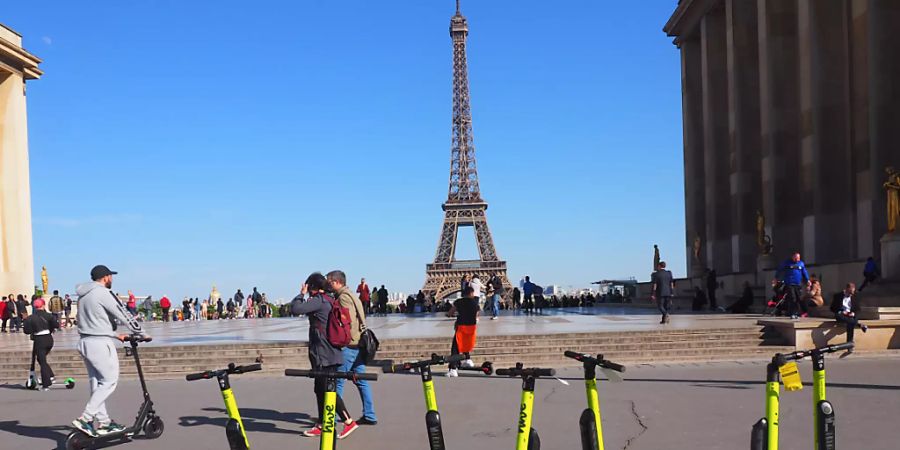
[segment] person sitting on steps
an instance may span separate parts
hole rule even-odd
[[[858,325],[864,333],[869,329],[865,324],[861,324],[856,317],[861,308],[861,302],[856,293],[856,287],[854,283],[848,283],[843,291],[835,295],[832,301],[830,310],[835,314],[835,320],[846,325],[847,333],[847,342],[854,342],[854,330]],[[847,352],[852,354],[852,348]]]

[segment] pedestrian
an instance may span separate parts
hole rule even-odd
[[[181,311],[183,320],[187,321],[191,321],[192,311],[192,306],[193,298],[187,298],[183,301],[183,305]]]
[[[263,297],[262,296],[258,291],[256,287],[254,287],[250,296],[254,302],[254,304],[259,305],[264,302],[263,301]]]
[[[462,296],[466,289],[469,285],[469,276],[468,274],[464,274],[460,282],[460,295]]]
[[[168,322],[170,317],[169,313],[171,306],[171,302],[165,294],[160,300],[160,304],[163,322]]]
[[[145,321],[151,322],[153,318],[153,314],[154,306],[151,296],[147,296],[144,301],[142,305],[144,312]]]
[[[8,295],[10,296],[4,298],[0,298],[0,320],[2,320],[2,325],[0,325],[0,332],[7,333],[7,326],[9,321],[12,316],[11,311],[15,309],[12,299],[12,294]]]
[[[488,282],[491,292],[491,300],[492,316],[491,320],[498,320],[500,312],[500,303],[501,299],[506,292],[501,279],[498,275],[493,275]]]
[[[362,278],[358,286],[356,291],[359,299],[363,305],[365,314],[367,315],[371,314],[371,294],[370,289],[366,282],[365,278]]]
[[[246,318],[255,318],[256,316],[256,310],[257,306],[254,302],[252,298],[253,297],[248,297],[247,300],[247,307]]]
[[[137,307],[136,298],[132,291],[130,290],[129,289],[128,294],[127,309],[133,316],[138,314],[137,313]]]
[[[745,281],[743,285],[743,289],[741,297],[734,303],[727,308],[726,311],[737,314],[744,314],[748,312],[754,301],[754,293],[749,281]]]
[[[822,288],[818,276],[811,274],[810,277],[810,284],[804,295],[803,300],[807,307],[821,307],[824,303],[824,299],[822,293]]]
[[[53,316],[55,320],[59,323],[62,317],[64,310],[64,304],[62,299],[59,295],[58,290],[54,290],[53,295],[50,299],[49,306],[50,312]]]
[[[380,301],[378,293],[378,289],[377,287],[371,291],[371,307],[373,311],[373,314],[378,314],[379,312]]]
[[[854,331],[855,327],[859,326],[863,333],[867,332],[868,326],[860,323],[856,317],[862,306],[856,292],[856,287],[854,283],[848,283],[843,291],[834,296],[830,308],[834,314],[836,322],[845,324],[847,332],[847,342],[854,342]],[[852,353],[852,348],[847,352]]]
[[[237,317],[240,318],[242,314],[241,314],[244,308],[244,295],[241,290],[242,289],[237,289],[237,291],[234,295],[233,299],[234,299],[236,305]],[[248,303],[249,305],[249,300]]]
[[[388,292],[383,284],[381,286],[378,292],[379,305],[379,309],[382,315],[387,315]]]
[[[671,272],[667,270],[665,261],[660,261],[657,271],[651,276],[651,300],[657,301],[658,308],[662,315],[660,324],[666,324],[670,322],[669,315],[669,310],[671,307],[671,300],[674,290],[674,280]]]
[[[220,320],[225,318],[224,312],[224,308],[225,304],[221,298],[218,298],[216,302],[216,320]]]
[[[233,320],[235,317],[235,310],[236,306],[232,298],[229,298],[229,299],[226,306],[227,310],[227,316],[229,320]]]
[[[879,268],[873,257],[868,257],[863,271],[864,279],[863,283],[862,283],[857,291],[862,292],[867,285],[874,283],[877,279],[881,277],[881,273]]]
[[[202,320],[203,318],[202,313],[201,300],[198,296],[198,298],[194,298],[192,305],[194,312],[193,316],[193,320],[198,321]]]
[[[64,306],[65,322],[65,326],[68,327],[72,326],[72,314],[71,316],[72,308],[72,300],[69,294],[66,294],[64,298]]]
[[[709,310],[715,311],[719,309],[717,302],[717,298],[716,293],[718,286],[717,274],[715,269],[708,269],[706,277],[706,282],[707,292],[709,303]]]
[[[24,295],[18,294],[15,303],[15,327],[17,332],[22,328],[24,320],[27,318],[28,314],[27,309],[28,303],[26,300]]]
[[[692,311],[702,311],[708,301],[707,297],[705,293],[699,286],[695,286],[695,294],[692,303]]]
[[[533,313],[534,304],[533,297],[536,285],[531,282],[529,276],[525,276],[525,281],[523,285],[524,303],[524,308],[526,313],[529,314]]]
[[[513,309],[518,310],[521,308],[521,292],[518,287],[515,287],[512,292]]]
[[[783,262],[776,271],[776,275],[784,284],[786,293],[785,298],[787,304],[788,312],[793,320],[798,318],[798,308],[801,317],[807,317],[808,315],[806,304],[802,301],[801,288],[801,284],[808,288],[810,284],[810,279],[805,264],[802,260],[799,252],[794,252],[791,257]]]
[[[482,304],[482,292],[485,286],[484,285],[477,274],[474,274],[468,286],[473,288],[473,294],[474,298],[478,301],[480,307]]]
[[[359,352],[360,337],[367,327],[364,307],[359,298],[354,295],[346,285],[346,274],[338,269],[327,274],[326,278],[340,305],[349,311],[351,320],[351,339],[350,344],[342,349],[343,362],[339,370],[345,372],[366,373],[366,355]],[[377,417],[375,413],[371,390],[369,384],[364,380],[355,379],[354,383],[358,389],[362,405],[362,416],[355,422],[360,425],[377,425]],[[344,379],[337,379],[337,394],[343,398]]]
[[[132,334],[144,334],[141,326],[128,312],[111,290],[114,272],[105,266],[97,265],[91,271],[91,282],[80,285],[76,288],[78,299],[78,330],[80,338],[77,348],[83,359],[88,373],[91,396],[82,414],[71,423],[75,428],[91,436],[104,435],[122,431],[126,428],[110,419],[106,408],[106,400],[115,391],[119,376],[119,362],[115,342],[117,338],[123,342],[129,336],[124,334],[116,336],[117,321],[128,328]]]
[[[309,336],[308,353],[312,369],[335,371],[342,365],[344,360],[341,349],[335,347],[326,339],[326,330],[328,318],[335,301],[328,293],[329,287],[325,276],[317,272],[310,275],[302,286],[300,294],[293,299],[291,308],[294,315],[307,315],[309,322]],[[321,377],[315,379],[314,390],[317,398],[318,416],[316,423],[311,429],[304,432],[305,437],[319,437],[322,432],[322,419],[324,415],[324,402],[327,380]],[[344,423],[343,430],[338,434],[337,439],[343,439],[359,427],[352,419],[340,395],[336,395],[336,414]],[[304,300],[305,295],[309,296]]]
[[[469,353],[474,349],[476,342],[476,331],[478,316],[480,313],[478,302],[474,292],[474,287],[470,285],[463,290],[461,298],[456,300],[447,314],[450,317],[456,316],[456,320],[454,326],[454,335],[451,344],[451,355],[465,354],[466,358],[465,362],[467,366],[474,366],[469,357]],[[450,362],[447,377],[457,377],[460,364],[457,362]]]
[[[60,329],[58,317],[43,310],[44,304],[44,299],[38,298],[33,303],[32,315],[25,320],[23,326],[25,334],[28,334],[33,342],[32,356],[36,359],[40,367],[42,391],[48,391],[54,380],[54,373],[47,361],[47,356],[53,348],[54,342],[52,335],[54,331]],[[56,298],[61,301],[57,296]]]

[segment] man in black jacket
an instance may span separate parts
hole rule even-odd
[[[36,357],[41,369],[41,378],[42,390],[48,390],[52,384],[53,380],[54,374],[47,361],[47,356],[53,348],[54,341],[52,336],[52,332],[60,328],[59,322],[55,316],[43,310],[44,300],[40,298],[34,300],[32,315],[25,319],[24,324],[24,333],[30,335],[33,342],[33,356]]]
[[[835,315],[835,321],[846,324],[847,334],[847,342],[854,342],[854,330],[858,325],[864,333],[867,331],[868,327],[860,323],[856,317],[857,313],[861,310],[861,303],[856,294],[856,287],[854,283],[848,283],[843,291],[834,296],[830,308]]]

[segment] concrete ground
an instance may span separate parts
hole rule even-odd
[[[765,365],[761,363],[704,363],[629,367],[623,383],[600,382],[600,392],[606,449],[748,449],[751,425],[764,415],[764,389]],[[893,428],[900,411],[900,358],[893,356],[877,358],[854,356],[827,360],[828,397],[836,406],[838,447],[845,449],[894,449],[900,441],[900,428]],[[513,448],[521,383],[517,379],[470,377],[451,379],[436,375],[436,388],[448,449],[476,449]],[[311,379],[239,376],[231,379],[254,449],[295,448],[318,449],[318,441],[297,435],[311,424],[315,411]],[[127,446],[134,449],[227,449],[223,426],[225,422],[223,406],[215,381],[184,381],[149,382],[149,389],[166,424],[165,434],[156,441],[137,440]],[[27,391],[17,386],[0,386],[0,449],[58,449],[69,431],[68,422],[80,413],[87,398],[87,385],[81,379],[75,390]],[[424,402],[418,375],[381,375],[373,387],[379,425],[362,428],[339,444],[337,448],[367,450],[427,447],[424,429]],[[534,425],[540,434],[544,449],[579,449],[578,418],[586,403],[579,370],[566,369],[560,374],[570,385],[551,379],[538,381]],[[812,448],[811,387],[807,385],[802,391],[782,394],[781,427],[783,449]],[[107,406],[115,419],[127,423],[135,414],[140,399],[138,382],[123,381]],[[352,387],[346,394],[348,407],[355,416],[361,410],[358,396]],[[800,369],[806,384],[811,381],[810,361],[803,361]]]

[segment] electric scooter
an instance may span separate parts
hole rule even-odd
[[[517,363],[515,367],[504,369],[497,369],[496,374],[500,376],[519,377],[523,379],[521,402],[519,414],[516,450],[540,450],[540,439],[536,430],[531,427],[532,421],[535,385],[535,381],[541,377],[551,377],[555,376],[555,370],[551,368],[524,368],[522,363]]]
[[[466,355],[460,354],[445,357],[433,353],[430,359],[399,364],[387,364],[382,367],[384,373],[392,373],[416,371],[421,375],[426,406],[425,420],[426,424],[426,432],[431,450],[445,450],[445,446],[440,417],[434,389],[431,366],[457,363],[466,359]],[[469,368],[465,370],[477,370],[487,375],[491,375],[494,371],[490,362],[486,362],[479,368]]]
[[[68,435],[65,445],[67,450],[80,450],[98,447],[105,447],[130,442],[134,436],[142,433],[147,439],[155,439],[161,436],[164,430],[164,424],[161,418],[157,415],[148,391],[137,349],[139,343],[151,342],[151,338],[138,335],[132,335],[125,338],[124,341],[130,343],[130,347],[125,347],[127,357],[133,355],[143,394],[143,400],[133,425],[121,431],[97,436],[90,436],[77,429]]]
[[[779,426],[780,388],[780,369],[789,362],[799,360],[807,356],[811,356],[813,363],[813,382],[814,449],[819,450],[836,450],[834,406],[826,399],[825,387],[826,388],[824,363],[826,354],[840,351],[853,349],[854,343],[846,343],[808,350],[802,350],[786,354],[776,354],[767,366],[766,399],[766,417],[754,424],[751,435],[751,450],[778,450],[779,441],[778,430]],[[794,373],[789,375],[799,376]]]
[[[25,387],[30,390],[36,390],[40,387],[35,373],[36,357],[36,353],[33,349],[31,357],[30,371],[29,376],[25,383]],[[70,377],[64,380],[63,384],[59,385],[55,384],[51,384],[51,388],[58,388],[63,387],[66,389],[73,389],[75,386],[75,379]]]
[[[602,431],[602,425],[596,379],[596,368],[600,367],[611,381],[622,381],[617,373],[625,372],[625,367],[604,359],[602,354],[598,354],[596,357],[571,351],[565,351],[563,355],[583,363],[585,384],[588,408],[584,410],[579,420],[582,445],[582,450],[604,450],[604,445]]]
[[[285,369],[285,375],[289,376],[315,378],[326,378],[326,391],[324,397],[324,401],[322,423],[322,431],[320,437],[320,450],[332,450],[336,448],[335,430],[336,426],[336,400],[337,396],[336,389],[336,379],[377,381],[377,374],[373,373],[362,373],[335,371],[316,369],[309,370],[291,369]]]
[[[236,375],[261,370],[261,364],[256,364],[245,366],[237,366],[233,363],[230,363],[226,369],[216,370],[210,370],[203,372],[186,375],[186,381],[216,378],[221,391],[229,419],[226,424],[226,436],[231,450],[248,450],[250,446],[233,391],[230,385],[229,376]]]

